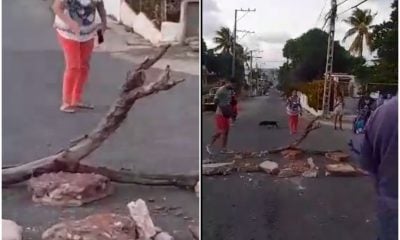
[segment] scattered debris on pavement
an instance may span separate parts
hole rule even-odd
[[[330,153],[326,153],[325,156],[327,159],[338,162],[345,162],[349,161],[350,157],[350,155],[342,152],[334,152]]]

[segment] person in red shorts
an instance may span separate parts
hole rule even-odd
[[[212,136],[211,143],[205,147],[209,154],[213,154],[212,148],[215,143],[218,139],[222,138],[222,146],[221,153],[227,153],[227,146],[230,124],[230,119],[232,118],[233,114],[231,102],[232,100],[232,81],[227,81],[222,83],[224,84],[217,90],[214,101],[217,106],[215,117],[216,129],[217,129],[216,133]]]

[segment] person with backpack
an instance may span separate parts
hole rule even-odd
[[[292,91],[292,96],[291,96],[287,99],[286,110],[289,117],[289,126],[290,134],[292,135],[297,133],[299,117],[302,113],[302,108],[299,97],[296,90]]]
[[[56,30],[58,40],[63,51],[65,60],[65,69],[63,79],[62,102],[60,110],[67,113],[74,113],[77,108],[94,108],[90,105],[83,103],[82,97],[84,86],[88,79],[90,65],[90,61],[94,46],[94,39],[96,35],[102,36],[107,27],[107,18],[103,0],[54,0],[52,8],[55,14],[54,26]],[[97,10],[102,23],[96,23],[95,19],[96,12]]]
[[[224,81],[221,87],[217,91],[214,100],[217,107],[215,115],[216,133],[212,137],[210,144],[206,145],[206,149],[209,154],[213,154],[212,148],[216,141],[221,138],[222,142],[222,146],[221,153],[227,153],[227,145],[229,133],[230,124],[230,120],[233,116],[233,112],[231,102],[232,104],[232,81]]]

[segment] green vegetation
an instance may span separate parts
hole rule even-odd
[[[207,71],[214,74],[221,79],[225,78],[226,79],[231,77],[232,71],[232,60],[233,56],[232,38],[232,34],[229,28],[223,27],[216,32],[216,36],[213,41],[217,44],[215,48],[211,49],[208,49],[203,39],[202,40],[202,65],[206,66]],[[238,87],[242,86],[244,82],[244,67],[249,60],[249,53],[240,44],[236,43],[235,48],[236,52],[235,63],[235,72],[234,81],[237,83]]]
[[[322,79],[324,75],[326,62],[326,53],[328,38],[328,34],[320,29],[312,29],[295,39],[291,39],[287,41],[283,49],[283,55],[287,60],[279,71],[280,88],[285,89],[318,79]],[[334,72],[352,72],[354,67],[366,63],[363,58],[353,56],[341,46],[340,47],[339,42],[335,42],[334,50],[333,69]]]
[[[369,10],[364,10],[356,9],[349,18],[343,20],[351,26],[344,36],[344,41],[351,36],[355,37],[348,51],[338,44],[340,42],[335,42],[334,51],[333,72],[342,73],[347,73],[355,75],[358,82],[363,86],[374,85],[374,88],[367,88],[371,91],[380,89],[381,84],[386,84],[392,88],[394,83],[398,83],[398,0],[395,0],[392,5],[392,11],[390,20],[374,26],[370,26],[375,15]],[[287,90],[293,88],[298,88],[304,84],[314,80],[323,79],[325,69],[328,34],[319,29],[311,29],[298,38],[288,40],[285,45],[283,51],[283,56],[287,59],[286,63],[281,66],[279,72],[280,89]],[[364,49],[363,41],[368,49],[377,54],[377,58],[373,60],[373,64],[366,65],[366,61],[362,56]],[[349,54],[353,52],[356,56]],[[303,86],[303,90],[307,91]]]
[[[352,27],[345,33],[343,40],[344,43],[347,39],[347,38],[356,35],[349,49],[350,52],[356,54],[361,57],[363,55],[364,43],[365,40],[367,46],[371,51],[372,43],[372,35],[371,31],[372,27],[371,25],[374,18],[377,14],[371,14],[371,10],[362,10],[357,8],[353,12],[351,16],[344,20],[342,20]]]

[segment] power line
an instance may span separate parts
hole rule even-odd
[[[343,0],[343,1],[337,4],[337,6],[339,6],[348,1],[349,0]]]
[[[249,12],[245,12],[238,20],[237,18],[237,22],[238,22],[246,16]]]
[[[315,24],[316,27],[318,23],[318,22],[321,18],[322,14],[325,9],[327,1],[328,0],[325,0],[323,7],[320,12]]]
[[[339,15],[343,14],[351,10],[352,9],[356,8],[362,4],[368,1],[369,0],[363,0],[363,1],[348,9],[338,14]]]

